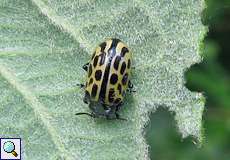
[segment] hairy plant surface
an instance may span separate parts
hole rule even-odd
[[[79,159],[89,160],[116,159],[148,159],[147,145],[144,139],[143,130],[148,120],[148,114],[160,107],[166,107],[174,113],[178,128],[183,138],[190,135],[201,141],[201,128],[202,112],[204,108],[204,97],[199,93],[190,92],[185,86],[184,73],[191,65],[200,61],[199,46],[205,32],[205,28],[202,24],[200,15],[204,7],[204,1],[190,0],[185,1],[177,0],[148,0],[144,1],[138,0],[91,0],[0,0],[0,135],[6,137],[21,137],[23,142],[23,159],[49,159],[53,160],[62,159],[70,160]],[[132,51],[136,68],[133,72],[132,80],[138,92],[126,96],[125,103],[120,113],[122,117],[126,117],[129,121],[109,121],[102,119],[95,119],[85,116],[74,116],[75,113],[84,111],[89,112],[88,106],[82,102],[84,92],[76,84],[84,82],[86,74],[81,66],[88,61],[92,52],[97,45],[109,37],[118,38],[128,44]]]

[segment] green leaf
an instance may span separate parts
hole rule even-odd
[[[204,106],[204,98],[201,93],[190,92],[185,86],[184,73],[191,65],[200,61],[199,47],[206,30],[201,21],[201,13],[204,7],[204,2],[195,0],[182,1],[150,0],[146,1],[136,0],[131,1],[125,0],[97,0],[93,1],[85,0],[0,0],[0,7],[0,118],[0,135],[4,137],[21,137],[23,141],[23,153],[24,159],[64,159],[68,160],[77,159],[101,159],[148,159],[148,149],[144,137],[144,128],[149,119],[148,114],[160,107],[166,107],[174,113],[178,128],[183,138],[191,135],[201,141],[201,128],[202,113]],[[109,121],[102,119],[94,119],[84,116],[74,116],[76,112],[89,111],[88,106],[82,102],[84,92],[76,84],[84,82],[86,74],[81,66],[88,61],[95,47],[109,37],[116,37],[127,43],[132,50],[136,68],[133,72],[132,78],[137,92],[132,95],[127,95],[125,102],[120,114],[129,121]]]

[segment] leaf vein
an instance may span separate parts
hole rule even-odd
[[[0,74],[21,94],[30,105],[34,111],[35,115],[37,115],[41,120],[46,127],[48,132],[51,136],[52,140],[57,147],[58,150],[66,156],[69,155],[67,151],[64,146],[60,140],[61,139],[57,132],[55,130],[51,123],[49,122],[48,118],[51,117],[48,111],[43,104],[39,102],[39,101],[30,90],[26,87],[20,84],[18,80],[14,74],[8,69],[3,65],[0,64]],[[67,157],[65,157],[68,159],[71,159]]]
[[[52,9],[46,6],[45,3],[40,0],[32,0],[37,7],[39,8],[40,12],[44,15],[55,25],[59,27],[71,35],[80,45],[81,46],[83,46],[87,52],[88,53],[90,53],[92,46],[89,44],[91,44],[82,33],[80,29],[81,28],[77,28],[70,23],[66,20],[57,15],[55,11]]]

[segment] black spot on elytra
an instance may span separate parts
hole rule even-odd
[[[100,66],[104,64],[105,63],[105,59],[106,55],[105,53],[101,53],[100,56],[100,63],[99,61]]]
[[[88,97],[89,99],[90,96],[89,92],[86,90],[85,91],[85,97]]]
[[[123,74],[126,68],[126,65],[125,60],[122,64],[121,68],[120,73]]]
[[[119,104],[121,101],[120,97],[119,99],[118,97],[114,102],[115,104]]]
[[[115,97],[114,93],[115,94],[114,88],[111,88],[109,91],[109,101],[111,104],[114,100],[114,95]]]
[[[112,39],[112,43],[108,50],[108,61],[106,65],[105,72],[104,70],[103,78],[100,91],[99,96],[100,99],[104,100],[106,96],[105,93],[106,95],[106,90],[109,78],[111,63],[112,60],[116,53],[116,50],[115,49],[117,45],[120,40],[116,39]]]
[[[95,51],[92,56],[91,59],[91,61],[94,57],[96,53],[96,51]]]
[[[125,85],[127,84],[128,78],[128,73],[125,73],[125,74],[122,79],[122,84]]]
[[[116,38],[114,38],[110,40],[112,40],[111,48],[112,47],[116,48],[117,44],[122,41]]]
[[[90,77],[92,73],[92,65],[90,63],[88,73],[88,77]]]
[[[89,85],[93,83],[93,78],[91,76],[89,83]]]
[[[119,92],[120,95],[122,91],[122,87],[120,83],[119,83],[117,88]]]
[[[91,95],[93,97],[95,97],[97,93],[98,86],[95,84],[93,84]]]
[[[118,70],[119,64],[121,60],[121,57],[120,56],[116,56],[114,63],[114,69]]]
[[[100,44],[101,50],[101,52],[103,52],[106,46],[106,42],[104,42]]]
[[[128,59],[128,66],[126,67],[130,68],[131,66],[131,61],[132,60]]]
[[[117,46],[120,41],[119,39],[112,39],[112,42],[110,47],[108,51],[108,56],[111,62],[112,58],[116,55],[116,50]]]
[[[102,76],[102,71],[101,70],[97,70],[95,73],[95,78],[98,82],[101,78]]]
[[[84,103],[88,104],[89,98],[90,100],[90,95],[88,91],[86,89],[85,94],[85,95],[83,99]]]
[[[114,84],[113,85],[117,83],[118,79],[118,76],[114,73],[113,73],[110,78],[110,84]]]
[[[100,57],[96,56],[95,56],[93,64],[93,65],[95,68],[98,62],[98,58]]]
[[[128,48],[124,47],[123,47],[121,51],[121,56],[124,57],[127,52],[129,52]]]

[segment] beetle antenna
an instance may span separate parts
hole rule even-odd
[[[80,112],[75,114],[76,115],[87,115],[94,118],[94,116],[90,113],[83,112]]]

